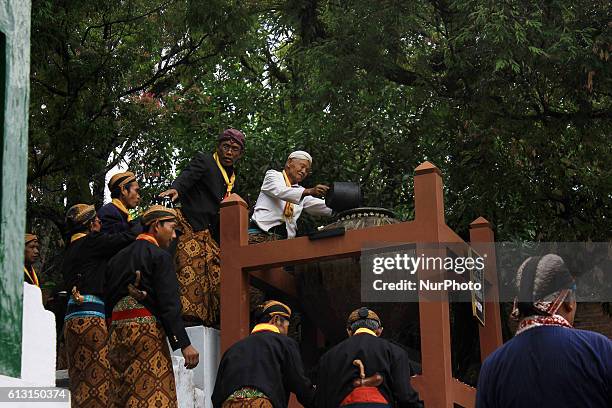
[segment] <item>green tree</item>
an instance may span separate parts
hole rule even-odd
[[[138,173],[148,198],[165,188],[196,151],[213,149],[215,137],[226,126],[241,128],[247,135],[247,151],[239,166],[238,193],[254,204],[265,169],[281,166],[290,150],[305,149],[314,154],[314,175],[306,182],[361,181],[367,205],[391,208],[404,220],[413,216],[412,178],[414,168],[424,160],[433,161],[444,173],[448,224],[467,237],[468,224],[481,214],[494,223],[498,240],[609,240],[612,227],[612,150],[608,135],[612,119],[609,53],[611,30],[605,1],[507,1],[494,3],[475,0],[447,1],[327,1],[305,0],[275,1],[166,1],[139,0],[102,2],[37,0],[33,2],[29,218],[35,228],[44,221],[60,226],[66,206],[79,201],[102,203],[105,172],[122,162]]]

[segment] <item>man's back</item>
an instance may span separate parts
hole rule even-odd
[[[86,294],[100,296],[104,296],[105,270],[108,260],[117,252],[134,241],[136,236],[130,232],[126,232],[114,234],[107,234],[99,232],[92,232],[82,238],[70,243],[65,253],[62,265],[62,271],[64,278],[65,287],[70,291],[75,285],[81,294]]]
[[[253,387],[264,393],[271,401],[275,408],[287,407],[288,395],[290,391],[294,392],[303,405],[310,406],[312,402],[313,392],[310,381],[305,377],[302,363],[297,344],[294,340],[284,335],[268,331],[260,331],[252,334],[238,342],[225,352],[220,364],[212,400],[214,407],[220,407],[223,403],[234,391],[247,386]]]
[[[160,320],[173,350],[184,347],[190,343],[182,321],[178,284],[171,256],[167,251],[143,239],[137,239],[136,241],[120,251],[109,261],[107,272],[107,280],[105,302],[107,316],[111,316],[114,306],[124,297],[128,295],[128,284],[134,282],[136,270],[141,272],[141,281],[138,288],[146,293],[146,297],[138,301],[150,311],[156,318]]]
[[[355,359],[361,360],[364,366],[366,378],[376,373],[381,374],[384,380],[378,389],[391,405],[395,406],[394,401],[400,407],[421,407],[417,394],[410,385],[410,378],[412,374],[410,363],[407,353],[400,347],[386,340],[370,334],[365,333],[351,336],[331,349],[322,357],[319,365],[317,387],[316,402],[317,408],[337,408],[345,397],[353,390],[352,384],[353,380],[359,377],[359,369],[352,364]]]
[[[612,341],[596,333],[556,326],[542,326],[527,330],[512,339],[486,359],[480,372],[477,401],[477,408],[554,407],[608,408],[612,403]]]
[[[98,216],[102,223],[101,233],[118,233],[127,231],[130,229],[130,225],[127,214],[122,213],[116,206],[114,203],[110,202],[101,207],[98,211]]]

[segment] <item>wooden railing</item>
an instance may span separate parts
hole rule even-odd
[[[414,185],[415,207],[415,220],[406,222],[364,229],[347,231],[345,235],[321,240],[310,240],[306,237],[248,245],[248,209],[246,204],[238,195],[233,194],[221,204],[221,345],[222,351],[249,334],[249,276],[251,275],[292,296],[297,295],[293,277],[277,267],[359,255],[365,242],[394,243],[466,243],[445,223],[442,179],[440,170],[428,161],[416,167]],[[422,374],[411,379],[427,407],[452,408],[454,403],[471,408],[475,403],[475,389],[452,377],[450,323],[448,293],[442,292],[436,299],[419,302]],[[494,239],[493,231],[488,221],[481,217],[470,224],[471,245],[482,255],[486,255],[487,300],[485,304],[485,325],[479,327],[480,347],[482,360],[502,344],[495,261],[495,254],[490,245]],[[418,276],[431,276],[432,271],[418,270]]]

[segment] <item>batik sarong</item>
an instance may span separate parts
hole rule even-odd
[[[107,343],[108,335],[104,312],[104,303],[97,296],[85,295],[83,303],[77,304],[73,299],[69,300],[64,326],[65,350],[70,381],[71,401],[71,407],[98,408],[104,408],[108,406],[108,395],[110,384],[109,362],[107,356]]]
[[[261,229],[255,221],[251,220],[249,224],[248,233],[248,244],[256,244],[260,243],[273,241],[277,240],[286,239],[286,229],[285,225],[282,225],[274,227],[269,231],[265,231]],[[285,236],[275,232],[278,230],[282,230],[285,234]]]
[[[249,228],[248,233],[248,244],[255,244],[273,241],[283,239],[280,235],[263,231],[259,229],[254,229]]]
[[[249,230],[248,243],[249,244],[255,244],[273,241],[279,239],[275,234],[270,234],[263,232],[255,232],[251,233]]]
[[[271,402],[264,393],[258,390],[250,387],[246,387],[236,391],[226,399],[222,405],[222,408],[272,408],[273,406]]]
[[[175,258],[180,297],[183,315],[186,321],[201,323],[207,326],[214,326],[219,323],[220,299],[220,270],[219,247],[209,230],[195,232],[178,209],[178,223],[182,233],[178,239],[177,249]]]
[[[177,407],[177,400],[174,376],[170,354],[165,333],[159,321],[143,306],[131,297],[127,296],[119,301],[113,310],[109,344],[109,357],[112,389],[109,395],[110,407],[117,408],[121,407],[140,408],[158,407],[171,408]]]
[[[62,336],[57,339],[56,358],[56,370],[64,370],[68,368],[66,346],[64,337],[63,333]]]

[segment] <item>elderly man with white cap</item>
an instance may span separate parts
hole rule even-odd
[[[329,187],[325,185],[317,185],[311,188],[305,188],[299,185],[310,173],[313,158],[305,151],[294,151],[289,155],[283,171],[267,170],[252,216],[249,231],[249,243],[255,243],[282,238],[295,238],[297,231],[297,221],[303,211],[316,216],[328,216],[332,215],[332,210],[325,205],[325,201],[318,197],[322,196],[328,191]]]

